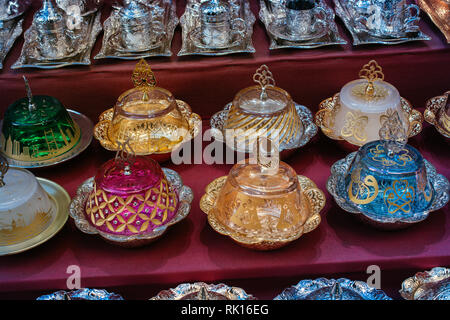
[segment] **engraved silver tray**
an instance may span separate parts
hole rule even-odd
[[[354,27],[354,19],[350,14],[344,5],[346,0],[334,0],[336,14],[340,17],[349,31],[353,39],[353,45],[376,44],[393,45],[413,41],[418,41],[431,40],[431,37],[425,34],[419,30],[417,33],[408,34],[402,37],[390,38],[377,37],[370,35],[366,32],[357,32]]]
[[[124,300],[122,296],[118,294],[112,293],[102,289],[94,289],[85,288],[81,289],[68,291],[61,290],[47,295],[40,296],[35,300]]]
[[[450,269],[443,267],[436,267],[431,270],[417,273],[413,276],[403,281],[400,293],[403,298],[409,300],[450,300]]]
[[[435,195],[430,207],[426,211],[420,212],[415,212],[413,215],[399,219],[393,218],[389,219],[361,212],[352,202],[348,200],[345,182],[345,178],[354,159],[357,152],[351,152],[346,158],[339,160],[332,165],[331,170],[331,175],[327,182],[326,188],[334,198],[339,207],[345,211],[353,214],[365,222],[375,227],[382,229],[391,229],[403,228],[419,222],[425,220],[428,216],[430,212],[438,210],[445,206],[449,200],[449,194],[450,184],[446,177],[437,173],[435,168],[425,159],[424,160],[427,177],[434,189]]]
[[[80,33],[86,35],[78,47],[76,53],[64,58],[55,60],[49,60],[42,57],[39,49],[38,44],[41,43],[34,25],[32,24],[30,28],[24,32],[24,36],[25,40],[20,57],[13,65],[11,68],[14,69],[30,67],[35,68],[50,69],[63,67],[71,65],[91,65],[90,57],[91,51],[98,35],[101,32],[102,28],[100,21],[101,13],[99,9],[95,12],[93,12],[84,17],[84,19],[89,19],[85,30],[80,31]]]
[[[16,18],[5,21],[0,21],[0,69],[4,68],[3,67],[3,61],[6,56],[11,49],[15,41],[21,34],[23,30],[22,28],[23,20],[24,19],[16,17]]]
[[[277,8],[274,8],[275,5],[280,6],[284,6],[285,0],[260,0],[260,6],[259,17],[264,24],[268,35],[270,39],[270,45],[269,49],[272,50],[286,48],[310,49],[324,46],[337,45],[344,45],[348,42],[342,38],[339,33],[335,21],[335,15],[333,10],[322,0],[320,0],[321,6],[327,11],[327,23],[326,28],[328,29],[324,35],[311,39],[303,41],[291,41],[281,38],[271,31],[273,25],[283,23],[286,19],[285,13],[278,9],[281,12],[276,12]]]
[[[120,25],[119,16],[119,11],[122,7],[114,7],[110,17],[107,18],[103,25],[104,33],[101,51],[93,59],[115,58],[130,60],[156,56],[172,56],[171,45],[175,29],[179,22],[176,12],[176,5],[175,1],[165,1],[153,2],[152,5],[153,12],[157,15],[158,19],[165,27],[165,34],[159,42],[149,46],[148,50],[137,52],[127,52],[121,42],[120,35],[122,26]]]
[[[212,49],[200,46],[197,45],[192,39],[191,35],[199,30],[200,26],[200,21],[198,13],[198,6],[205,0],[188,0],[185,11],[180,19],[180,24],[182,28],[182,47],[177,56],[195,55],[217,56],[238,53],[254,53],[255,51],[252,41],[253,27],[256,19],[252,12],[251,13],[249,2],[246,0],[240,2],[245,4],[244,10],[239,10],[240,14],[238,18],[242,18],[246,24],[246,30],[245,35],[242,40],[234,41],[230,47],[219,49]]]

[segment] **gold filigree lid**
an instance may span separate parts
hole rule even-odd
[[[137,155],[146,155],[156,153],[167,153],[184,141],[193,137],[197,131],[198,115],[192,113],[190,107],[185,103],[175,99],[171,92],[163,88],[156,86],[156,79],[149,65],[142,59],[136,66],[132,75],[132,80],[135,87],[120,95],[113,110],[107,110],[100,117],[100,121],[96,126],[94,135],[104,147],[110,150],[118,150],[119,146],[129,140],[130,145]]]
[[[378,113],[399,105],[400,101],[400,95],[397,89],[389,83],[384,81],[384,75],[382,69],[375,60],[372,60],[363,66],[359,73],[360,79],[349,82],[341,89],[340,94],[341,102],[351,109],[369,113]]]

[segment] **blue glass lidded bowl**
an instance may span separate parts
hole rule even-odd
[[[398,115],[395,111],[383,119],[384,123],[380,131],[380,140],[373,141],[364,145],[356,152],[351,153],[344,159],[338,161],[331,167],[331,175],[327,183],[327,188],[339,206],[346,211],[353,213],[366,222],[384,229],[395,229],[407,226],[426,219],[429,213],[445,206],[449,199],[449,182],[443,175],[437,174],[436,170],[427,160],[423,158],[419,151],[406,143],[407,135],[401,127]]]

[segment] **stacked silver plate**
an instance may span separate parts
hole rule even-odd
[[[182,47],[177,56],[192,55],[207,55],[211,56],[220,55],[225,55],[235,53],[254,53],[255,51],[252,43],[253,25],[256,19],[250,9],[250,6],[247,0],[232,0],[228,1],[230,8],[230,18],[231,28],[221,30],[215,30],[209,34],[205,28],[202,29],[202,24],[200,12],[200,8],[202,4],[208,1],[217,1],[215,0],[188,0],[184,14],[180,17],[180,22],[182,29]],[[212,42],[222,40],[226,38],[230,41],[220,41],[220,43],[214,43]]]
[[[429,36],[421,32],[417,24],[419,17],[405,18],[404,23],[398,23],[387,26],[383,19],[386,11],[381,7],[390,4],[393,6],[397,4],[400,5],[401,0],[390,0],[385,2],[378,0],[372,2],[368,0],[334,0],[336,14],[340,17],[351,34],[353,41],[353,45],[378,44],[392,45],[412,41],[432,40]],[[366,27],[371,24],[375,26],[371,29]],[[360,22],[365,21],[365,23]]]
[[[316,0],[316,6],[323,9],[321,15],[314,13],[313,20],[317,27],[312,28],[306,32],[302,32],[293,34],[289,31],[288,20],[288,11],[290,11],[286,6],[286,0],[260,0],[260,8],[259,17],[264,24],[270,39],[270,45],[269,49],[292,48],[308,49],[332,45],[343,45],[347,43],[339,34],[335,21],[335,15],[333,10],[322,0]]]
[[[101,50],[95,59],[109,58],[130,59],[137,59],[155,56],[171,56],[171,44],[175,29],[178,23],[175,1],[167,0],[159,0],[155,1],[145,0],[129,0],[124,2],[124,6],[113,6],[113,10],[109,18],[104,21],[104,36]],[[139,23],[141,18],[146,22],[152,23]]]
[[[101,13],[99,9],[101,0],[44,0],[42,6],[35,14],[33,20],[31,27],[25,32],[24,36],[25,40],[20,57],[13,65],[12,69],[28,67],[42,68],[46,69],[63,67],[70,65],[90,65],[90,53],[98,35],[102,29],[100,21]]]

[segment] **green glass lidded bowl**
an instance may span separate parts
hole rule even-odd
[[[50,96],[42,95],[33,96],[26,80],[27,96],[12,103],[7,109],[4,115],[2,122],[0,138],[0,153],[12,161],[13,164],[17,163],[22,167],[33,167],[33,164],[44,164],[47,162],[51,162],[55,159],[66,160],[58,158],[68,158],[69,151],[73,151],[80,143],[83,137],[79,124],[74,120],[69,112],[58,99]]]

